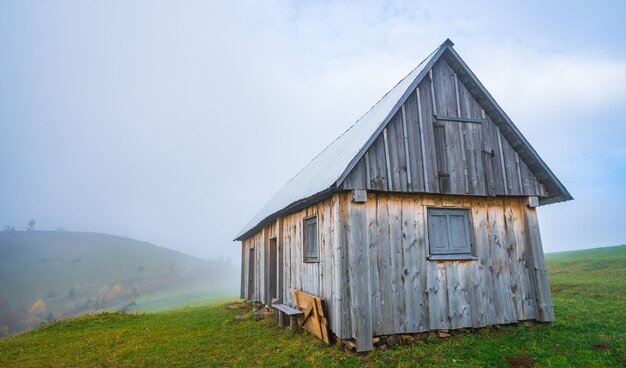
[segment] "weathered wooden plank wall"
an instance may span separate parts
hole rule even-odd
[[[538,221],[535,208],[523,206],[524,220],[525,238],[528,249],[526,254],[529,269],[531,269],[529,276],[534,291],[537,308],[535,312],[538,320],[543,321],[554,321],[555,317],[553,307],[547,272],[540,234]]]
[[[250,260],[253,256],[253,261],[256,266],[258,260],[256,243],[261,231],[254,236],[242,241],[243,255],[242,266],[244,269],[242,272],[243,276],[242,280],[245,298],[254,301],[259,301],[256,283],[258,280],[258,267],[252,267],[252,276],[250,273]],[[253,283],[250,282],[252,279]]]
[[[545,189],[500,130],[499,126],[495,123],[446,61],[442,58],[433,66],[432,71],[409,96],[401,108],[392,118],[387,126],[347,177],[343,184],[343,189],[363,189],[383,191],[490,196],[525,196],[530,195],[547,196]]]
[[[281,218],[279,223],[267,227],[243,242],[242,295],[247,295],[251,287],[254,300],[269,304],[268,255],[269,241],[276,236],[282,258],[283,303],[293,305],[291,288],[325,298],[331,331],[341,338],[356,338],[360,349],[369,350],[372,336],[399,333],[412,333],[430,330],[475,327],[533,319],[544,321],[554,321],[554,315],[535,209],[527,207],[527,198],[513,198],[437,195],[430,194],[414,195],[369,192],[367,203],[353,203],[351,193],[340,193],[305,210]],[[428,261],[427,207],[468,208],[471,216],[473,252],[477,259],[468,261]],[[303,263],[302,247],[303,219],[314,215],[318,216],[320,262]],[[253,283],[248,283],[249,249],[253,249],[255,260]]]
[[[534,208],[526,208],[527,200],[519,198],[466,197],[439,195],[407,195],[376,193],[368,193],[368,201],[355,213],[355,204],[349,204],[349,194],[345,194],[345,204],[351,216],[349,230],[358,230],[367,248],[360,247],[354,239],[348,242],[350,257],[350,292],[358,294],[352,296],[352,308],[370,305],[371,312],[360,311],[352,313],[353,333],[369,331],[354,317],[371,316],[371,332],[373,336],[397,333],[411,333],[435,329],[448,329],[485,326],[498,323],[509,323],[530,319],[553,321],[552,306]],[[428,261],[427,207],[470,208],[474,253],[478,259],[469,261]],[[369,298],[365,301],[360,293],[369,289]],[[369,280],[369,285],[361,285],[365,280]],[[359,340],[362,336],[351,335]],[[356,279],[357,275],[368,275]]]
[[[242,244],[241,266],[240,297],[242,299],[246,299],[246,284],[245,280],[247,273],[246,268],[247,270],[246,263],[246,247]]]
[[[334,333],[341,337],[347,337],[352,336],[351,316],[349,286],[349,251],[345,246],[349,232],[345,229],[347,214],[347,199],[337,195],[302,211],[281,218],[283,232],[281,236],[283,253],[283,302],[290,305],[294,305],[293,297],[289,290],[296,289],[317,296],[325,300],[329,318],[329,326]],[[320,258],[319,262],[307,263],[303,262],[302,245],[302,229],[304,218],[317,215],[318,231],[318,243]]]
[[[347,202],[347,210],[348,216],[346,221],[348,232],[348,242],[344,245],[348,250],[348,264],[350,295],[350,301],[351,335],[356,339],[357,351],[368,351],[373,349],[372,340],[373,333],[372,326],[370,287],[370,282],[368,268],[369,264],[367,234],[367,229],[368,225],[367,220],[366,205],[362,203]]]

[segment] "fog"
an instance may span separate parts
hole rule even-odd
[[[626,6],[623,2],[584,3],[566,2],[549,4],[533,1],[508,7],[496,2],[465,3],[449,2],[366,2],[332,2],[244,1],[240,2],[72,1],[18,1],[0,3],[0,224],[24,229],[30,219],[36,220],[35,229],[90,231],[126,236],[202,257],[224,257],[237,264],[241,249],[231,239],[278,189],[367,110],[448,36],[456,43],[456,49],[575,198],[572,202],[540,208],[539,213],[546,252],[620,244],[625,242],[626,123],[626,30],[622,19]]]

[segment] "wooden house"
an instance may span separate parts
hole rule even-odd
[[[446,40],[342,135],[326,148],[272,198],[235,238],[242,243],[241,298],[266,304],[279,303],[295,307],[292,290],[298,290],[324,299],[329,330],[341,339],[355,339],[358,351],[372,350],[372,338],[381,335],[417,333],[430,330],[472,328],[530,320],[554,321],[554,313],[535,207],[573,199],[568,192],[453,48],[453,42]]]

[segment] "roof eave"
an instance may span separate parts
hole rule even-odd
[[[564,193],[564,194],[556,196],[548,197],[539,197],[539,205],[541,206],[558,203],[569,201],[575,199],[568,193]]]
[[[256,225],[236,237],[233,241],[243,241],[259,231],[263,228],[272,224],[278,217],[288,215],[320,202],[332,196],[337,190],[335,186],[331,186],[330,188],[298,201],[294,202],[286,207],[270,215],[265,218]]]

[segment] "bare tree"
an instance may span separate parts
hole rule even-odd
[[[28,223],[27,230],[29,231],[33,231],[35,230],[34,226],[35,228],[36,221],[33,219],[31,219]]]

